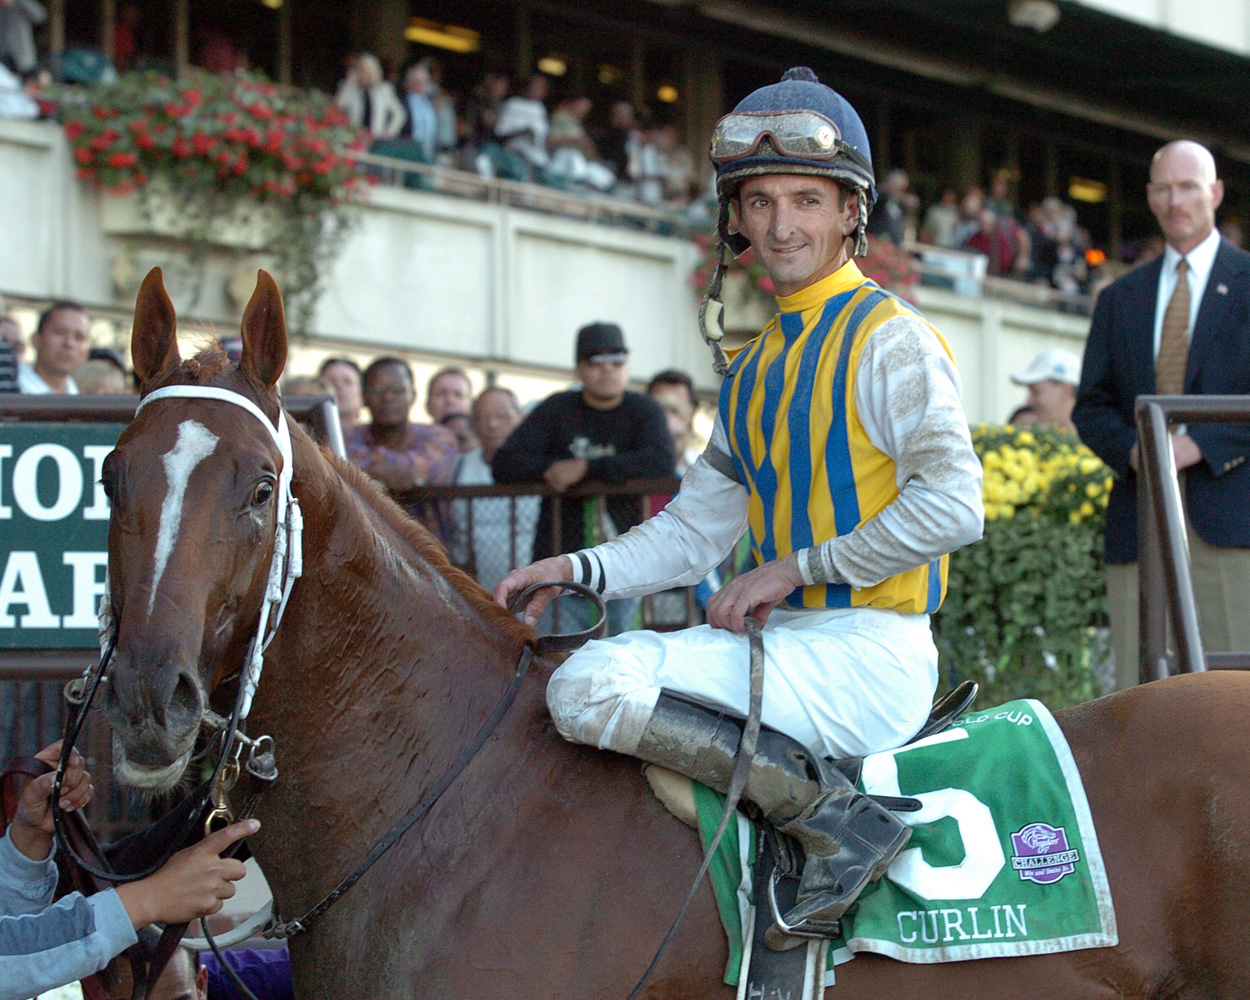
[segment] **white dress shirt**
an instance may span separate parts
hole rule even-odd
[[[1221,240],[1219,230],[1213,228],[1211,233],[1199,244],[1185,256],[1189,266],[1188,280],[1190,289],[1189,332],[1191,337],[1201,303]],[[1182,255],[1169,244],[1165,249],[1160,274],[1153,333],[1153,348],[1156,359],[1159,352],[1164,316],[1176,287],[1177,267]]]

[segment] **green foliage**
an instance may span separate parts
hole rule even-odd
[[[951,555],[948,596],[933,623],[944,676],[954,682],[970,677],[981,685],[980,702],[994,705],[1015,698],[1036,697],[1053,709],[1087,700],[1101,693],[1092,665],[1107,654],[1097,629],[1106,624],[1103,535],[1107,497],[1111,484],[1110,470],[1072,435],[1039,425],[1031,429],[980,425],[972,436],[984,468],[985,535],[982,540]]]

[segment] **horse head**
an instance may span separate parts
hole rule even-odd
[[[242,665],[259,618],[274,544],[283,458],[271,432],[242,404],[162,395],[140,409],[103,465],[102,482],[112,506],[108,549],[109,600],[116,631],[116,649],[109,667],[104,709],[114,732],[115,770],[120,782],[155,793],[173,788],[186,770],[213,686]],[[157,267],[147,275],[137,297],[131,354],[143,397],[169,386],[191,385],[230,390],[257,407],[272,424],[277,422],[281,406],[275,387],[286,360],[287,340],[281,295],[272,278],[263,270],[242,319],[242,359],[235,366],[218,346],[184,361],[178,353],[175,313]]]

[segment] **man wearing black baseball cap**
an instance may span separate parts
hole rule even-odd
[[[621,328],[614,323],[594,322],[579,329],[576,341],[576,374],[582,387],[549,396],[515,429],[491,462],[496,483],[544,482],[559,493],[582,481],[616,483],[632,479],[672,475],[676,459],[663,410],[649,397],[626,389],[628,378],[628,351]],[[620,534],[642,521],[641,501],[635,497],[612,497],[601,507],[595,499],[560,500],[561,539],[553,548],[554,501],[544,500],[534,543],[534,559],[573,552]],[[634,626],[640,601],[634,598],[608,603],[609,633],[616,634]],[[590,623],[571,622],[562,616],[561,631],[585,627]]]

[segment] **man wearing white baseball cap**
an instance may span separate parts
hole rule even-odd
[[[1071,418],[1076,399],[1076,389],[1080,381],[1081,359],[1073,353],[1062,349],[1051,349],[1038,354],[1027,369],[1010,377],[1014,383],[1028,387],[1027,407],[1036,415],[1038,421],[1075,433],[1075,427]]]

